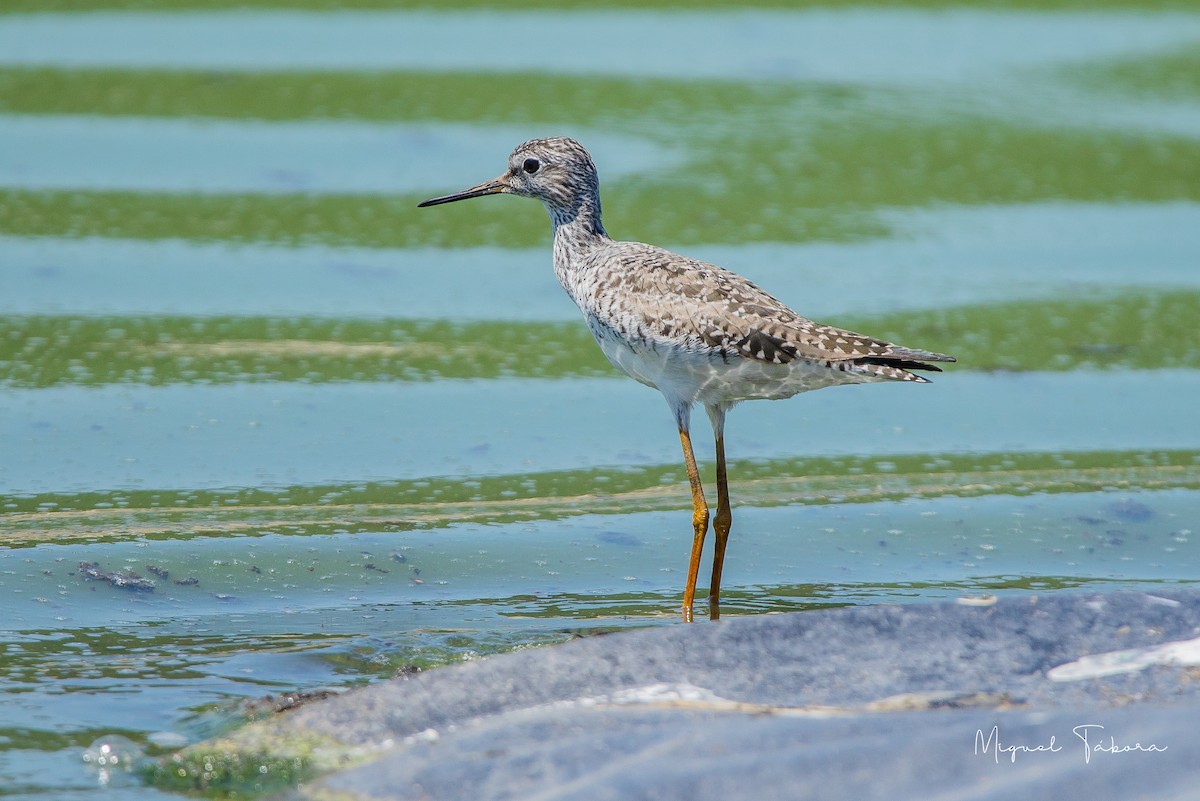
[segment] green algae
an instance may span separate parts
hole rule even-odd
[[[33,387],[126,383],[148,385],[282,381],[314,383],[506,378],[581,378],[616,376],[585,327],[574,322],[470,322],[395,320],[333,320],[326,318],[30,315],[0,318],[0,386]],[[960,361],[949,370],[1062,371],[1084,369],[1200,368],[1200,291],[1140,292],[1091,298],[1020,301],[827,321],[877,336],[955,355]]]
[[[254,488],[211,490],[129,490],[72,494],[56,493],[1,497],[0,541],[9,547],[30,547],[46,542],[178,539],[220,536],[257,536],[278,533],[301,536],[360,532],[434,530],[475,522],[494,524],[560,519],[588,514],[627,514],[689,508],[682,470],[674,465],[637,468],[605,468],[510,475],[295,486],[271,490]],[[731,491],[742,505],[759,507],[868,503],[916,498],[964,497],[1200,488],[1200,453],[1184,450],[1062,452],[1058,453],[1019,453],[933,454],[745,460],[731,464]]]
[[[1115,92],[1143,99],[1157,99],[1195,102],[1200,96],[1200,53],[1194,47],[1154,56],[1099,62],[1064,70],[1064,75],[1082,86],[1098,91]]]
[[[0,69],[0,107],[14,112],[216,117],[265,120],[342,119],[540,124],[547,129],[618,128],[679,151],[682,163],[604,183],[607,226],[620,238],[681,244],[780,241],[856,241],[894,233],[876,211],[936,204],[1021,203],[1046,200],[1151,202],[1200,199],[1200,144],[1193,137],[1090,128],[1082,124],[1001,118],[963,108],[960,97],[908,96],[908,108],[880,115],[881,91],[810,84],[628,79],[587,76],[536,76],[539,93],[527,98],[531,74],[441,73],[241,74],[182,71]],[[17,235],[91,236],[382,247],[494,245],[525,248],[545,244],[548,231],[543,213],[506,202],[467,204],[431,213],[414,208],[425,194],[361,195],[182,194],[166,192],[8,190],[0,190],[0,232]],[[497,173],[505,154],[495,154]]]
[[[330,771],[355,765],[369,759],[371,755],[366,749],[346,745],[333,738],[307,731],[269,725],[261,722],[247,725],[230,734],[205,741],[149,763],[142,771],[143,780],[162,789],[177,792],[199,792],[218,797],[255,797],[288,788]]]

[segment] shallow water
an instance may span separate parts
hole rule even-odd
[[[530,131],[513,127],[508,130],[457,125],[355,123],[336,121],[267,122],[140,118],[103,118],[63,115],[0,116],[0,185],[24,189],[65,189],[232,193],[361,193],[434,192],[446,182],[446,163],[456,160],[458,153],[483,150],[499,135],[516,142],[531,137]],[[621,154],[614,160],[614,176],[671,167],[672,157],[663,149],[638,139],[593,131],[597,159],[607,151]],[[404,157],[410,152],[422,152],[421,158]]]
[[[1186,46],[1200,36],[1200,21],[1192,14],[1123,12],[1079,13],[853,8],[797,11],[742,10],[697,12],[603,11],[343,12],[334,14],[293,11],[175,13],[111,12],[73,19],[37,14],[16,16],[0,25],[0,63],[264,70],[311,68],[330,70],[411,69],[432,70],[535,70],[688,79],[797,80],[928,86],[948,82],[973,83],[1005,71],[1053,66],[1084,60],[1153,53],[1160,49]],[[538,42],[536,47],[480,47],[488,42]],[[706,47],[704,59],[684,57],[698,43]]]
[[[271,487],[471,475],[516,475],[576,469],[674,464],[678,442],[662,396],[634,382],[578,378],[569,380],[540,379],[444,380],[416,383],[363,382],[316,385],[272,382],[213,385],[69,387],[8,391],[0,400],[0,429],[11,461],[0,470],[0,478],[13,496],[51,492],[79,493],[97,489],[209,489],[221,487]],[[1161,449],[1200,451],[1200,429],[1179,424],[1178,399],[1200,393],[1200,377],[1195,370],[1162,371],[964,374],[943,377],[935,388],[900,385],[842,387],[804,398],[804,404],[747,403],[729,414],[730,458],[778,459],[796,456],[870,455]],[[1129,418],[1113,419],[1112,408],[1078,401],[1101,395],[1116,408],[1139,410]],[[698,452],[711,459],[709,438],[697,436]],[[503,417],[483,412],[483,406],[509,410]]]
[[[582,137],[600,163],[608,228],[615,236],[658,242],[742,272],[808,316],[961,357],[931,384],[836,388],[783,403],[746,404],[731,413],[728,430],[735,515],[722,611],[732,615],[999,594],[1163,587],[1200,580],[1200,429],[1185,400],[1200,394],[1200,47],[1200,11],[1147,11],[1074,12],[888,9],[782,11],[156,12],[0,14],[0,646],[0,795],[28,800],[177,797],[84,764],[85,749],[100,737],[125,736],[135,757],[203,738],[245,719],[241,698],[349,685],[618,627],[675,624],[689,540],[687,489],[668,412],[658,394],[611,373],[549,270],[548,223],[535,205],[506,198],[418,211],[415,202],[498,175],[510,148],[526,136],[563,132]],[[546,47],[481,48],[497,37],[534,37]],[[698,414],[698,454],[708,472],[713,451]]]
[[[391,249],[311,246],[303,248],[161,240],[0,236],[0,248],[12,260],[6,276],[12,291],[0,296],[0,311],[11,314],[96,314],[250,315],[536,321],[578,321],[579,312],[549,275],[548,248]],[[1199,289],[1200,203],[1181,202],[1153,204],[1044,203],[993,207],[958,207],[887,211],[886,218],[904,237],[840,244],[821,242],[690,245],[688,255],[735,269],[817,319],[928,309],[931,296],[947,307],[1131,290]],[[842,290],[850,276],[861,289],[851,295]]]

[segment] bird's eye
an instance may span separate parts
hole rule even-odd
[[[533,158],[529,158],[524,161],[522,166],[524,171],[529,174],[533,174],[537,172],[541,165],[537,159]]]

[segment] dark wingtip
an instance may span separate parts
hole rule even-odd
[[[865,357],[852,360],[856,363],[898,368],[902,370],[922,370],[936,372],[942,372],[942,368],[936,365],[917,360],[882,357]]]

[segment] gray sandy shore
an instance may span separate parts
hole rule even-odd
[[[246,727],[223,741],[191,747],[296,756],[317,775],[284,795],[291,799],[622,799],[849,798],[864,799],[1195,798],[1200,756],[1200,642],[1200,592],[1165,591],[1161,593],[1072,594],[1004,599],[991,605],[942,604],[884,605],[755,617],[631,631],[499,656],[366,687]]]

